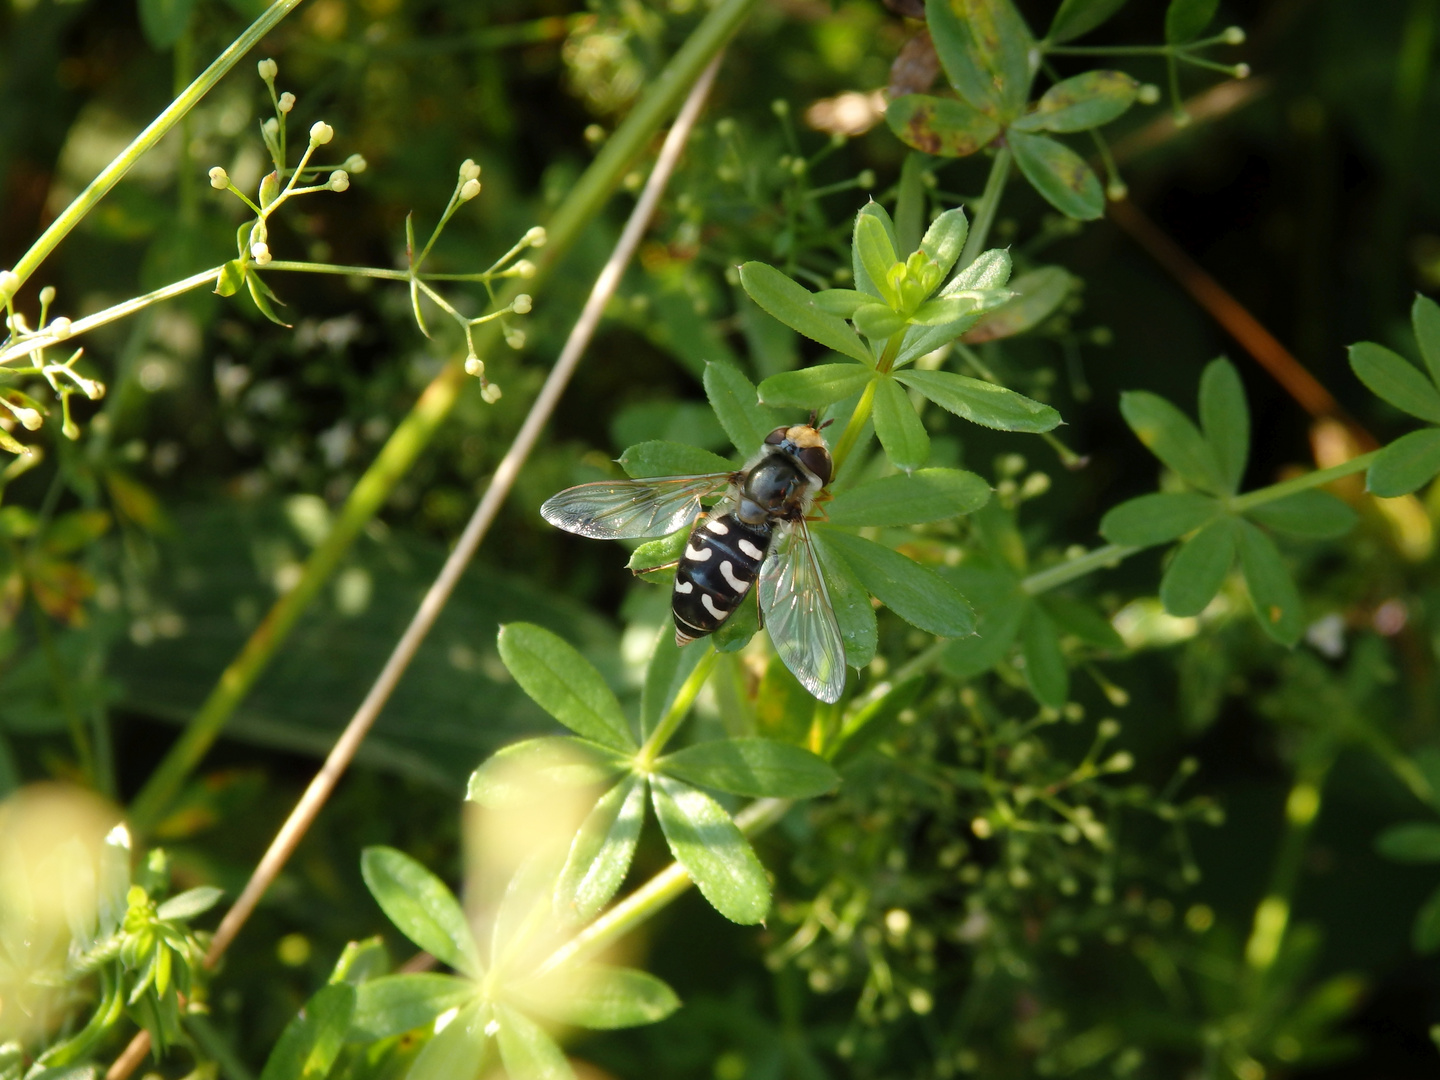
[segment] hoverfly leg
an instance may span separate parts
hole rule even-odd
[[[641,577],[649,574],[678,569],[681,560],[677,559],[670,562],[650,567],[632,569],[634,576]]]

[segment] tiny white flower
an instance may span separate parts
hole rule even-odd
[[[254,242],[250,248],[251,256],[258,265],[267,265],[271,260],[271,255],[267,244],[263,242]]]
[[[1251,74],[1251,67],[1246,63],[1239,63],[1233,69],[1233,74],[1236,79],[1247,79]]]
[[[17,420],[28,430],[36,430],[42,426],[43,418],[37,410],[22,406],[18,407],[12,406],[12,410]]]
[[[478,356],[471,355],[466,358],[464,369],[467,374],[474,377],[479,377],[484,375],[485,366]]]
[[[488,404],[495,404],[502,396],[502,392],[498,385],[494,383],[486,383],[481,389],[482,399]]]
[[[265,120],[262,125],[262,129],[266,135],[273,139],[278,135],[279,129],[279,124],[277,118],[271,117]]]
[[[343,164],[344,169],[351,174],[359,174],[364,172],[368,166],[366,159],[360,153],[354,153],[349,156]]]
[[[104,396],[106,389],[104,384],[87,378],[79,377],[76,381],[82,391],[89,400],[98,400]]]
[[[513,268],[516,274],[523,279],[529,279],[534,277],[537,271],[534,263],[526,259],[521,259],[516,262]]]
[[[12,271],[6,270],[0,273],[0,299],[10,298],[19,289],[21,282],[18,276]]]
[[[512,328],[505,332],[505,339],[507,346],[514,350],[518,351],[524,348],[527,338],[524,329]]]
[[[258,62],[257,67],[260,77],[267,82],[273,81],[278,74],[278,66],[275,60],[267,58]]]
[[[63,340],[71,336],[72,330],[72,321],[67,317],[62,316],[52,320],[46,329],[48,333],[58,340]]]
[[[348,174],[343,170],[337,170],[332,172],[327,183],[330,190],[337,192],[342,192],[348,189],[350,182]]]
[[[528,230],[524,237],[524,241],[528,246],[538,248],[544,246],[547,241],[548,237],[545,227],[535,226]]]
[[[1230,26],[1223,31],[1223,40],[1225,44],[1232,45],[1238,45],[1243,44],[1246,40],[1246,34],[1243,28],[1236,26]]]
[[[39,298],[42,305],[47,306],[54,302],[56,294],[55,286],[46,286],[40,290]]]
[[[296,102],[295,94],[287,91],[280,95],[277,103],[279,111],[286,114],[291,112]]]
[[[466,181],[477,180],[481,174],[481,167],[472,160],[467,158],[461,165],[459,169],[459,175],[462,181]]]
[[[478,196],[481,190],[481,183],[476,179],[468,179],[462,186],[459,193],[459,199],[462,201],[468,201]]]
[[[309,134],[311,145],[321,145],[328,144],[333,138],[333,128],[329,125],[322,121],[317,121],[311,128]]]
[[[512,304],[512,310],[517,314],[523,315],[529,313],[532,308],[532,297],[528,294],[522,294],[516,296]]]
[[[1147,105],[1152,105],[1157,103],[1161,97],[1161,92],[1159,87],[1154,84],[1147,83],[1140,86],[1137,92],[1137,100],[1141,103]]]

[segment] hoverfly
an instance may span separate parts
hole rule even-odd
[[[744,468],[734,472],[589,483],[564,490],[546,501],[540,511],[548,522],[566,531],[597,539],[659,537],[694,524],[676,569],[672,608],[678,646],[716,631],[736,611],[758,576],[759,607],[779,657],[812,695],[831,704],[840,698],[846,679],[843,641],[805,518],[815,497],[829,484],[834,469],[829,449],[813,422],[774,429]],[[722,499],[706,511],[702,500],[724,491]]]

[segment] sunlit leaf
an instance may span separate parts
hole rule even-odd
[[[356,1003],[356,989],[346,982],[326,986],[309,998],[301,1012],[287,1024],[265,1064],[259,1080],[324,1080],[342,1049]]]
[[[770,908],[770,887],[763,867],[745,837],[720,805],[696,788],[664,776],[655,776],[652,785],[653,802],[670,850],[711,906],[731,921],[745,925],[761,922]]]
[[[463,1009],[427,1041],[415,1058],[403,1080],[472,1080],[489,1071],[494,1054],[494,1044],[486,1030],[492,1015],[492,1008],[487,1002],[478,1001]]]
[[[822,310],[816,303],[811,293],[775,268],[759,262],[749,262],[740,267],[741,282],[746,291],[757,304],[781,322],[802,334],[836,351],[869,364],[874,363],[869,350],[845,321]]]
[[[680,1007],[679,998],[665,982],[643,971],[600,964],[587,964],[576,968],[563,970],[547,977],[528,979],[514,986],[512,992],[531,1011],[566,1025],[596,1030],[614,1030],[658,1022]]]
[[[735,467],[732,462],[709,451],[688,444],[655,440],[637,444],[626,449],[617,460],[628,475],[635,478],[693,475],[731,472]]]
[[[871,340],[883,342],[906,326],[906,318],[887,305],[879,303],[870,303],[858,308],[854,314],[853,320],[857,330]]]
[[[875,655],[878,643],[878,627],[875,613],[868,594],[845,562],[830,552],[823,537],[812,531],[812,543],[824,575],[828,592],[844,646],[847,666],[859,669],[869,664]],[[785,671],[783,665],[771,665],[767,672],[777,667]],[[808,704],[813,712],[814,699],[810,698]]]
[[[1096,175],[1079,155],[1062,143],[1045,135],[1029,134],[1011,129],[1007,134],[1007,141],[1013,152],[1017,166],[1028,181],[1052,206],[1067,216],[1079,220],[1095,220],[1104,215],[1104,193]]]
[[[704,653],[702,649],[682,648],[676,644],[671,622],[667,619],[661,626],[646,674],[641,697],[641,734],[648,737]]]
[[[963,209],[958,207],[942,212],[930,223],[920,243],[920,249],[938,265],[942,281],[950,273],[962,252],[969,230],[969,224]]]
[[[872,218],[880,224],[885,231],[892,249],[898,252],[900,248],[894,223],[889,214],[881,204],[872,200],[866,203],[857,214],[852,228],[851,251],[852,270],[856,289],[873,297],[883,296],[880,286],[872,280],[861,254],[859,239],[863,219]]]
[[[213,907],[224,895],[224,890],[211,886],[198,886],[180,893],[160,904],[156,911],[157,918],[186,920],[199,915]]]
[[[556,634],[533,624],[512,623],[502,627],[498,639],[500,655],[507,668],[527,694],[547,712],[580,736],[622,751],[634,749],[636,745],[621,706],[597,669],[576,650]]]
[[[356,1003],[346,1038],[348,1043],[364,1043],[394,1036],[432,1023],[436,1017],[453,1008],[461,1008],[477,996],[478,986],[472,980],[440,973],[401,973],[367,980],[356,988]]]
[[[889,548],[854,535],[827,528],[823,533],[825,541],[842,556],[862,585],[899,616],[922,630],[944,637],[962,637],[974,633],[974,616],[966,599],[946,581],[932,570]]]
[[[1060,416],[1053,408],[998,385],[944,371],[905,370],[896,374],[895,378],[943,408],[965,419],[983,426],[1009,431],[1038,432],[1049,431],[1060,424]]]
[[[759,385],[760,399],[769,405],[809,408],[817,408],[847,399],[861,392],[876,373],[868,367],[851,363],[818,365],[794,371],[783,372],[768,378]]]
[[[603,797],[585,819],[575,837],[555,890],[555,906],[559,912],[578,921],[588,921],[615,895],[628,871],[643,824],[646,783],[642,777],[632,775],[626,778]]]
[[[725,432],[741,455],[747,457],[759,449],[766,435],[780,424],[780,420],[771,410],[760,404],[755,386],[734,366],[724,363],[708,363],[705,368],[704,385],[707,397]]]
[[[611,780],[625,765],[626,757],[609,747],[579,738],[561,736],[530,739],[504,747],[490,757],[470,776],[466,799],[491,808],[522,805],[553,797],[555,787],[575,788],[603,784]]]
[[[732,738],[696,743],[661,758],[655,765],[658,770],[693,784],[735,794],[753,797],[808,798],[829,792],[839,783],[839,777],[828,763],[806,749],[775,740],[760,738]]]
[[[542,1027],[517,1010],[507,1005],[498,1004],[494,1006],[494,1016],[499,1028],[495,1036],[508,1080],[573,1080],[574,1072],[560,1046]]]
[[[446,964],[472,977],[479,977],[481,969],[472,933],[462,910],[454,895],[443,882],[415,860],[393,848],[377,846],[364,849],[361,862],[362,875],[370,892],[392,923],[414,943]]]
[[[854,234],[855,255],[858,259],[871,283],[875,285],[888,307],[898,307],[899,296],[888,280],[888,272],[898,259],[892,236],[876,216],[867,214],[859,214],[856,220]]]

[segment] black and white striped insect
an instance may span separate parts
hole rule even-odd
[[[564,530],[591,538],[612,539],[664,536],[694,524],[676,568],[672,607],[677,643],[682,646],[719,628],[738,608],[754,583],[765,623],[780,658],[811,694],[826,702],[838,701],[846,680],[843,642],[805,518],[811,504],[832,478],[833,462],[820,430],[809,423],[774,429],[760,450],[740,471],[593,483],[567,489],[550,498],[540,510],[547,521]],[[707,511],[702,500],[723,492],[723,498]]]

